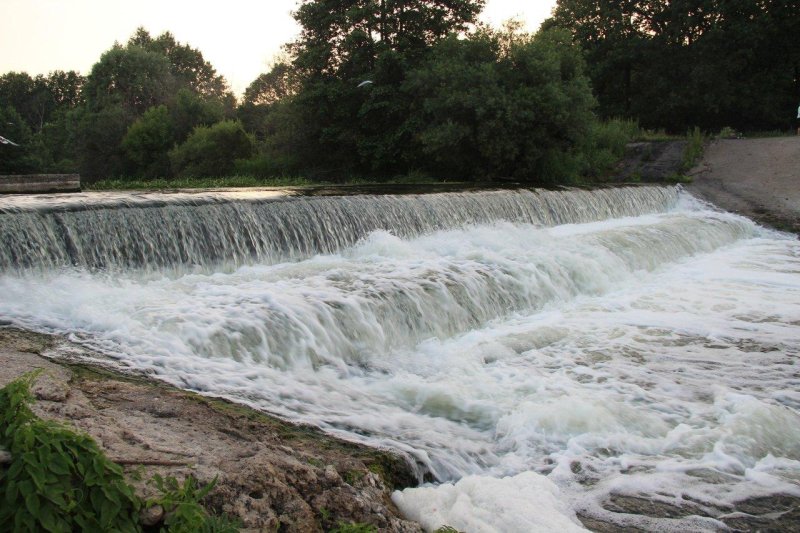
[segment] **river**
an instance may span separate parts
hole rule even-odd
[[[150,373],[182,387],[243,402],[351,439],[397,450],[414,463],[424,485],[395,493],[393,500],[405,515],[432,529],[445,523],[465,531],[581,530],[579,516],[651,530],[718,529],[719,518],[745,499],[780,494],[800,497],[800,244],[796,238],[711,207],[676,187],[635,187],[592,191],[499,191],[340,197],[297,197],[260,193],[84,198],[73,201],[5,199],[0,205],[0,318],[33,330],[63,334],[128,368]],[[687,508],[686,516],[660,518],[613,512],[609,502],[621,495]]]

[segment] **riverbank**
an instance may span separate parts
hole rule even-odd
[[[182,479],[190,474],[205,484],[218,477],[217,484],[204,502],[212,513],[224,513],[241,521],[244,530],[300,532],[327,531],[341,524],[370,524],[381,531],[418,532],[420,526],[402,519],[390,499],[391,491],[416,484],[416,479],[405,461],[392,453],[336,439],[312,427],[291,424],[240,405],[191,393],[144,377],[125,375],[100,367],[71,364],[63,356],[78,348],[62,338],[5,327],[0,328],[0,387],[32,370],[44,370],[35,387],[35,412],[42,418],[64,422],[93,437],[110,459],[121,465],[141,496],[153,496],[153,488],[145,483],[155,474]]]
[[[800,136],[790,137],[751,139],[727,139],[714,141],[707,146],[703,157],[691,172],[692,182],[687,188],[691,193],[712,203],[723,209],[737,213],[777,229],[800,234]]]

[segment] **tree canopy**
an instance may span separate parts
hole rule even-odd
[[[743,130],[786,128],[791,120],[791,111],[800,97],[800,2],[793,0],[689,0],[680,2],[665,0],[559,0],[548,25],[566,28],[586,52],[590,75],[602,115],[631,117],[648,126],[680,131],[692,126],[714,129],[730,126]]]
[[[787,129],[800,98],[800,0],[558,0],[552,15],[536,34],[527,34],[513,21],[500,31],[484,27],[477,20],[486,0],[300,0],[294,15],[302,30],[267,71],[251,82],[238,105],[226,82],[199,50],[177,40],[169,31],[155,37],[141,27],[123,44],[117,43],[103,53],[85,78],[73,71],[41,75],[13,72],[0,75],[0,133],[22,146],[0,145],[0,171],[79,171],[86,177],[166,177],[242,171],[262,175],[288,174],[337,181],[356,176],[378,180],[408,173],[451,179],[511,179],[538,182],[564,182],[582,175],[600,175],[625,144],[624,127],[606,127],[600,119],[626,118],[645,127],[682,133],[695,126],[714,131],[727,126],[742,130]]]

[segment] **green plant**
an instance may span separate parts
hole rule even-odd
[[[733,139],[741,137],[741,136],[737,131],[730,127],[727,126],[722,128],[716,138],[723,139]]]
[[[143,503],[124,479],[121,467],[108,459],[89,436],[80,434],[62,424],[38,419],[29,406],[34,399],[29,389],[40,372],[36,371],[23,376],[0,389],[0,449],[11,453],[11,463],[0,467],[0,523],[4,526],[3,531],[48,531],[52,532],[97,531],[139,532],[138,512]],[[151,479],[162,494],[148,501],[147,506],[159,504],[166,510],[165,530],[171,532],[230,533],[238,530],[238,525],[227,518],[209,515],[198,503],[214,486],[217,479],[202,487],[189,475],[181,486],[175,478],[156,475]]]
[[[352,486],[354,486],[362,480],[366,474],[365,472],[356,469],[352,469],[345,472],[343,478],[346,483]]]
[[[247,159],[252,156],[255,148],[254,141],[251,136],[247,134],[239,122],[228,120],[209,126],[196,126],[185,142],[175,147],[169,152],[169,156],[174,174],[181,177],[210,177],[231,174],[234,170],[235,161],[239,159]]]
[[[108,460],[90,437],[76,433],[63,425],[41,420],[28,408],[33,399],[29,389],[39,372],[28,374],[0,389],[0,446],[9,451],[12,458],[10,464],[0,471],[0,523],[7,525],[10,531],[40,531],[65,532],[77,530],[92,531],[138,531],[137,514],[140,504],[131,487],[125,483],[121,467]]]
[[[191,475],[185,478],[181,485],[175,477],[169,476],[165,478],[156,473],[150,481],[161,493],[160,497],[148,499],[147,506],[160,505],[165,509],[166,517],[164,523],[170,532],[181,533],[206,532],[223,533],[238,531],[238,526],[225,517],[216,517],[209,514],[199,502],[216,486],[217,477],[204,486],[200,486],[195,478]]]
[[[702,155],[704,147],[705,139],[704,135],[698,127],[696,127],[687,133],[687,145],[684,152],[681,170],[685,171],[691,169],[697,161]]]
[[[446,525],[436,529],[434,533],[461,533],[458,529]]]
[[[377,533],[377,528],[371,524],[355,523],[349,523],[339,522],[336,528],[329,530],[329,533]]]

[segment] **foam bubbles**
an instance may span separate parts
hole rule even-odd
[[[797,374],[800,328],[800,242],[682,196],[677,208],[662,213],[549,228],[520,223],[500,222],[403,238],[381,230],[338,252],[280,264],[249,264],[219,272],[194,268],[183,271],[91,273],[75,269],[0,275],[0,317],[37,330],[69,333],[80,343],[178,385],[248,403],[348,438],[393,448],[408,456],[419,469],[448,484],[411,490],[395,496],[406,513],[467,530],[504,531],[578,527],[574,514],[646,529],[720,527],[714,518],[653,519],[608,511],[608,500],[622,496],[697,508],[716,518],[741,499],[785,493],[800,495],[800,384]]]
[[[467,476],[455,483],[445,483],[437,486],[408,489],[394,494],[392,500],[407,517],[420,523],[429,532],[443,526],[449,526],[461,531],[473,533],[527,533],[537,531],[552,531],[575,532],[585,531],[569,506],[565,503],[558,487],[545,477],[532,472],[525,472],[512,477],[496,478],[481,476]]]

